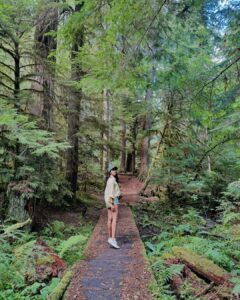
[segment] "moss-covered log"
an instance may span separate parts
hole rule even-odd
[[[196,272],[196,268],[189,267],[189,260],[183,259],[183,255],[179,255],[183,250],[185,255],[188,251],[188,254],[195,258],[199,263],[200,259],[202,263],[206,263],[208,261],[207,268],[209,268],[209,263],[214,264],[212,262],[194,253],[185,249],[178,247],[174,247],[174,250],[178,255],[178,257],[168,253],[166,253],[163,257],[167,265],[179,264],[184,262],[185,266],[184,266],[182,274],[173,276],[171,280],[171,284],[176,294],[182,297],[186,296],[185,291],[185,287],[187,283],[188,288],[188,292],[189,296],[198,298],[204,295],[208,299],[216,300],[229,299],[238,299],[232,293],[232,289],[233,287],[229,280],[228,281],[230,275],[220,268],[224,272],[223,276],[227,275],[223,284],[217,284],[209,278],[209,274],[205,275],[207,271],[201,274],[202,279],[197,276],[201,272]],[[206,278],[211,283],[209,284],[206,283]],[[210,266],[210,270],[212,271],[212,266]],[[192,260],[190,264],[193,264]],[[198,270],[200,268],[198,265]]]
[[[179,247],[173,247],[172,251],[179,259],[195,272],[200,275],[209,280],[212,281],[217,284],[223,284],[229,281],[230,275],[223,269],[208,259],[201,256],[189,250]]]
[[[60,282],[59,283],[48,297],[47,300],[57,300],[61,299],[67,288],[71,280],[74,273],[73,268],[71,268],[66,270]]]

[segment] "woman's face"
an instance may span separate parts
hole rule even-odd
[[[111,170],[111,175],[116,176],[117,174],[117,170]]]

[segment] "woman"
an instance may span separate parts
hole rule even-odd
[[[118,184],[117,167],[115,166],[111,166],[108,168],[109,176],[109,177],[107,181],[105,190],[104,195],[106,205],[108,213],[107,228],[108,226],[108,243],[115,248],[119,249],[120,248],[117,243],[116,238],[116,229],[118,212],[119,198],[121,194],[120,189]]]

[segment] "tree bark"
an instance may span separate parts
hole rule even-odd
[[[19,97],[20,89],[20,60],[19,47],[19,43],[16,41],[14,44],[14,51],[15,55],[14,60],[14,105],[17,110],[20,111],[20,101]]]
[[[140,158],[141,163],[140,164],[139,178],[142,179],[144,178],[144,174],[145,174],[148,168],[149,162],[149,155],[148,151],[150,143],[150,138],[148,134],[148,129],[149,131],[151,125],[150,118],[150,117],[147,112],[146,114],[143,118],[143,123],[142,128],[145,135],[141,143]],[[152,93],[150,92],[152,91],[148,90],[145,97],[145,102],[148,103],[151,98]]]
[[[79,140],[78,136],[80,127],[80,114],[81,106],[82,92],[78,90],[74,90],[71,94],[69,99],[68,108],[68,140],[71,146],[71,147],[67,152],[67,166],[66,179],[70,184],[73,195],[74,202],[76,199],[76,193],[78,189],[78,175],[79,153]],[[84,33],[84,29],[80,28],[76,34],[72,48],[72,80],[80,81],[83,75],[83,72],[80,65],[74,62],[75,59],[78,52],[79,48],[83,46]],[[83,1],[81,4],[77,4],[75,8],[75,12],[79,12],[84,5]]]
[[[132,153],[128,153],[127,155],[126,166],[126,172],[132,172],[132,166],[133,164],[132,159],[133,161]]]
[[[124,120],[121,120],[121,128],[122,126],[121,135],[121,158],[120,171],[125,173],[126,171],[126,124]]]
[[[38,18],[37,23],[35,34],[35,46],[37,55],[36,56],[36,73],[40,75],[35,76],[36,82],[37,83],[33,83],[35,90],[39,89],[39,83],[42,87],[41,89],[43,93],[37,94],[38,100],[36,104],[39,108],[39,102],[42,110],[37,112],[43,117],[45,123],[44,126],[46,129],[53,130],[54,125],[53,118],[53,109],[54,87],[54,70],[52,66],[55,61],[54,57],[49,60],[48,56],[51,52],[57,48],[57,43],[56,39],[52,35],[45,35],[52,31],[56,31],[58,27],[58,9],[54,7],[47,7],[47,9],[44,9],[40,14]],[[33,110],[34,106],[30,109]]]
[[[134,175],[136,171],[136,143],[137,135],[138,121],[137,117],[135,117],[131,130],[132,138],[131,142],[132,146],[132,166],[131,170]]]
[[[149,155],[148,151],[150,144],[150,136],[148,131],[150,130],[151,126],[151,114],[150,116],[149,111],[150,106],[149,104],[153,96],[153,91],[152,93],[151,85],[155,83],[156,77],[156,70],[154,66],[153,65],[152,70],[151,77],[149,86],[147,88],[145,97],[146,113],[143,117],[143,126],[142,128],[145,135],[143,139],[141,144],[140,157],[141,162],[140,164],[139,179],[144,181],[146,173],[148,169],[149,163]]]
[[[103,134],[104,145],[103,160],[103,171],[106,172],[109,164],[112,158],[111,147],[110,149],[111,134],[111,130],[110,123],[112,118],[110,96],[110,91],[106,89],[106,90],[103,91],[103,119],[106,125],[106,129]]]
[[[156,151],[155,155],[152,160],[151,164],[148,170],[146,178],[144,182],[144,185],[140,193],[140,194],[144,194],[145,191],[151,179],[152,173],[153,170],[157,161],[157,160],[160,150],[161,147],[164,142],[165,134],[167,130],[168,126],[168,120],[165,124],[165,125],[161,134],[160,140],[159,140]]]

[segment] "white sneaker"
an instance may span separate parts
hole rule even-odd
[[[117,243],[116,240],[116,239],[111,238],[109,242],[110,245],[117,249],[119,249],[120,248]]]
[[[112,241],[113,239],[109,237],[107,243],[108,241],[108,244],[112,246]]]

